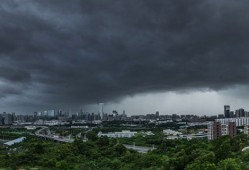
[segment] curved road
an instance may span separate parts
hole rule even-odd
[[[60,142],[71,143],[75,140],[74,139],[66,138],[65,137],[50,135],[52,134],[47,135],[39,134],[44,130],[49,128],[47,127],[42,127],[42,129],[39,129],[39,130],[35,132],[35,136],[44,138]]]
[[[249,146],[248,146],[244,148],[243,147],[242,152],[248,150],[249,148]]]

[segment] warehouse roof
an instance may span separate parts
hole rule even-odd
[[[5,145],[12,146],[13,144],[22,142],[25,138],[26,140],[26,137],[21,137],[14,140],[10,141],[9,141],[3,144]]]

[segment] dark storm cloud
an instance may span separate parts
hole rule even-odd
[[[2,0],[0,7],[0,97],[4,98],[14,94],[16,98],[26,98],[21,104],[27,103],[36,105],[45,106],[53,104],[59,107],[63,107],[63,105],[74,106],[102,101],[110,101],[128,95],[144,92],[179,90],[189,88],[207,88],[217,90],[238,84],[245,85],[249,82],[248,66],[249,62],[249,13],[248,8],[249,2],[244,0],[224,0],[218,1],[190,0],[186,1],[176,0],[163,0],[153,1],[149,0],[125,1],[104,1],[98,0],[85,1],[75,0],[71,1],[63,0],[39,0],[35,1],[23,0]]]

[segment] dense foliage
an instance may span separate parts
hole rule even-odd
[[[226,136],[214,141],[200,140],[193,140],[189,141],[185,140],[166,140],[162,138],[157,138],[157,149],[146,154],[139,153],[132,150],[128,150],[121,144],[123,140],[109,139],[105,137],[97,138],[95,133],[92,131],[87,134],[89,141],[85,142],[81,140],[77,139],[74,143],[66,144],[43,140],[30,136],[23,142],[15,145],[9,148],[2,147],[0,151],[0,168],[15,169],[23,168],[26,169],[32,168],[43,169],[66,169],[71,170],[75,169],[88,170],[94,170],[98,169],[105,170],[119,169],[124,170],[128,170],[133,169],[138,170],[142,169],[147,170],[215,170],[245,170],[249,169],[248,160],[249,162],[249,151],[241,152],[242,147],[249,146],[248,137],[244,135],[240,135],[234,138]],[[139,136],[137,137],[141,139],[143,137]],[[145,140],[149,140],[148,138],[144,138]]]

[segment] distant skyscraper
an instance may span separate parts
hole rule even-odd
[[[4,119],[0,113],[0,125],[4,125]]]
[[[55,117],[55,110],[48,110],[47,112],[47,116],[50,117]]]
[[[245,113],[244,109],[240,108],[242,109],[239,109],[239,117],[245,117]]]
[[[234,117],[234,112],[232,111],[230,111],[229,116],[229,118],[234,118],[235,116]]]
[[[229,118],[230,116],[230,106],[228,105],[224,105],[224,114],[225,118]]]
[[[3,116],[4,120],[4,124],[7,125],[13,124],[12,123],[12,115],[10,114],[4,113]]]
[[[104,103],[99,103],[99,112],[101,116],[101,119],[103,119],[104,115]]]
[[[159,119],[159,111],[156,111],[156,115],[155,113],[157,119],[158,117]]]

